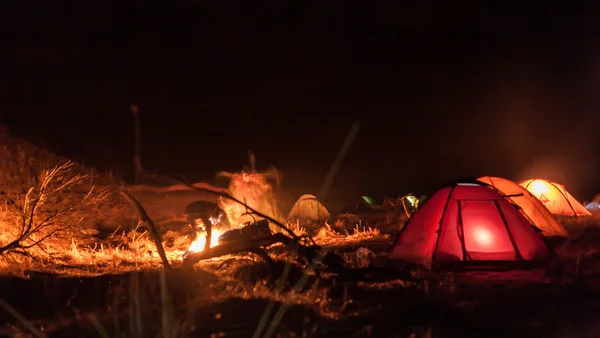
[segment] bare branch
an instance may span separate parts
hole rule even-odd
[[[23,187],[23,194],[12,194],[4,193],[0,195],[6,202],[9,217],[12,217],[15,226],[13,238],[6,243],[0,243],[0,254],[26,250],[36,247],[41,248],[39,244],[61,232],[78,225],[74,220],[78,218],[75,213],[107,197],[107,190],[96,191],[95,187],[87,188],[85,192],[81,190],[75,191],[78,186],[85,187],[84,183],[88,175],[74,172],[74,165],[70,160],[64,163],[56,166],[49,170],[44,170],[35,177],[26,178],[24,181],[30,182],[29,187]]]

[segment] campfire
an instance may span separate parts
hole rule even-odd
[[[251,167],[249,171],[244,170],[235,173],[221,172],[217,176],[229,177],[230,181],[228,190],[232,197],[244,202],[249,206],[274,219],[283,222],[283,218],[275,200],[272,186],[267,180],[272,179],[279,180],[279,172],[274,169],[263,172],[256,172],[254,164],[254,157],[252,152],[250,156]],[[250,214],[245,206],[229,199],[220,197],[217,203],[222,212],[217,218],[210,218],[210,249],[220,245],[219,237],[230,230],[237,235],[244,234],[251,237],[256,234],[252,233],[253,227],[247,227],[247,225],[262,221],[262,217]],[[207,240],[207,229],[201,224],[197,224],[203,231],[197,232],[196,238],[190,245],[183,257],[190,254],[202,252],[206,248]],[[226,217],[226,222],[222,222],[222,217]],[[265,228],[269,229],[269,222]],[[261,228],[259,232],[265,230]]]
[[[193,241],[187,251],[195,253],[203,251],[205,247],[206,241],[206,232],[198,232],[196,240]],[[211,242],[210,246],[211,248],[219,245],[219,239],[221,232],[217,229],[213,227],[211,235]]]
[[[196,234],[196,238],[190,245],[188,249],[188,253],[197,253],[202,251],[206,248],[207,236],[210,230],[210,249],[218,245],[219,245],[219,238],[223,232],[219,228],[223,216],[224,216],[221,212],[218,217],[209,217],[210,225],[209,223],[210,229],[204,225],[202,220],[197,220],[197,224],[200,229],[204,229],[204,231],[198,231]]]

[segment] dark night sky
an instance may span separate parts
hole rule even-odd
[[[143,113],[143,160],[145,167],[168,174],[182,173],[194,180],[213,181],[216,170],[239,170],[247,161],[247,150],[255,151],[259,167],[276,166],[284,172],[284,186],[293,194],[316,193],[352,122],[360,120],[362,127],[333,186],[332,197],[365,194],[427,193],[447,180],[462,176],[497,175],[519,180],[537,175],[562,181],[580,199],[591,198],[600,188],[597,177],[600,121],[600,12],[595,8],[550,2],[515,6],[512,1],[482,8],[481,1],[343,1],[285,0],[241,1],[237,0],[131,1],[88,0],[64,2],[24,1],[0,4],[0,26],[2,31],[0,97],[0,113],[4,122],[14,131],[61,154],[98,166],[130,172],[132,152],[132,120],[128,105],[137,102]]]

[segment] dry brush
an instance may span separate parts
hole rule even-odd
[[[19,253],[30,256],[33,248],[47,251],[48,246],[43,244],[51,239],[55,242],[62,240],[64,244],[69,243],[69,239],[76,238],[87,229],[83,226],[88,220],[94,207],[108,196],[108,189],[96,189],[94,185],[89,185],[90,176],[74,169],[74,164],[69,160],[50,169],[41,170],[39,174],[28,177],[22,177],[21,184],[10,184],[5,180],[5,184],[0,191],[0,199],[4,205],[0,218],[2,225],[3,235],[0,239],[0,254]]]

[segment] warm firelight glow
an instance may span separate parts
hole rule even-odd
[[[206,243],[206,233],[202,232],[202,233],[198,232],[197,235],[197,239],[193,242],[191,244],[188,250],[188,251],[196,253],[199,252],[203,251]],[[219,237],[222,233],[216,229],[212,228],[211,239],[211,243],[210,248],[217,246],[219,241]]]
[[[489,246],[492,244],[493,238],[492,234],[486,229],[482,227],[477,227],[479,228],[474,229],[474,236],[476,240],[480,245],[485,246]]]
[[[541,181],[535,181],[531,183],[531,190],[537,195],[541,195],[547,192],[548,192],[548,187],[545,182]]]

